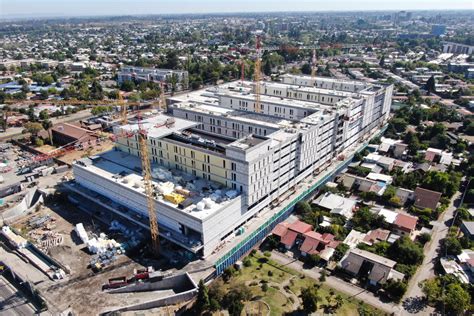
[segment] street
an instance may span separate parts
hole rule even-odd
[[[0,314],[5,316],[22,315],[35,315],[36,310],[18,290],[2,276],[0,276]]]
[[[387,303],[383,302],[371,292],[333,276],[327,276],[326,279],[325,284],[334,289],[357,299],[365,303],[373,306],[389,314],[402,315],[400,312],[400,307],[392,303]],[[293,269],[301,272],[307,276],[314,279],[319,280],[320,273],[318,268],[308,269],[304,269],[303,262],[288,257],[277,251],[272,251],[271,258],[277,262]]]
[[[402,305],[407,314],[415,314],[421,311],[425,313],[431,313],[435,311],[431,306],[425,306],[419,302],[424,295],[418,285],[421,282],[434,276],[434,266],[437,259],[438,261],[438,252],[440,248],[440,241],[446,237],[448,232],[449,228],[446,222],[448,222],[453,218],[456,207],[455,205],[461,195],[460,191],[456,193],[451,200],[450,204],[437,221],[433,222],[433,228],[431,236],[431,240],[424,252],[425,257],[422,264],[414,275],[410,280]]]

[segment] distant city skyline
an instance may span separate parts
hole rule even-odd
[[[464,9],[470,10],[474,9],[474,5],[472,0],[385,0],[363,0],[359,1],[343,0],[338,0],[322,3],[316,0],[295,0],[291,1],[283,0],[240,0],[236,1],[206,0],[199,1],[193,0],[138,0],[134,1],[126,0],[11,0],[0,0],[0,18],[5,19],[20,17],[52,17],[85,16],[137,15],[150,14],[208,13],[267,12],[304,11],[369,11],[392,10],[442,10],[451,9],[455,10]]]

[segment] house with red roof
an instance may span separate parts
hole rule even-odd
[[[280,241],[287,249],[291,249],[299,239],[301,242],[304,238],[305,233],[309,232],[313,230],[313,226],[298,220],[294,221],[296,222],[290,223],[284,222],[279,224],[273,229],[272,234],[277,237]]]
[[[300,251],[302,256],[317,254],[321,255],[328,247],[334,249],[341,243],[335,240],[335,236],[329,233],[320,234],[320,233],[314,231],[310,231],[304,234],[305,238],[300,248]]]
[[[405,214],[399,213],[395,219],[395,220],[392,225],[393,225],[393,232],[401,236],[407,236],[411,238],[413,235],[414,230],[415,232],[417,221],[418,221],[418,217],[413,216]]]

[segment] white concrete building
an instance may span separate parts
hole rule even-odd
[[[161,114],[144,120],[142,124],[148,132],[147,137],[149,153],[155,173],[156,200],[159,226],[171,235],[163,236],[185,248],[206,257],[227,237],[266,207],[277,203],[301,181],[310,175],[320,173],[319,168],[329,161],[344,158],[344,150],[356,142],[366,139],[375,134],[388,117],[392,86],[375,86],[360,82],[322,78],[312,79],[323,83],[322,87],[305,87],[307,95],[320,97],[292,97],[302,87],[292,84],[262,83],[260,108],[255,107],[254,83],[248,82],[235,82],[172,97],[168,101],[169,116]],[[138,146],[136,132],[138,128],[137,121],[114,129],[116,140],[116,151],[100,157],[77,162],[73,166],[77,182],[88,189],[99,193],[146,217],[146,202],[141,185]],[[171,187],[167,182],[173,182],[170,192],[164,192],[163,187]],[[310,77],[291,77],[298,82]]]

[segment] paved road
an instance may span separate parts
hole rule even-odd
[[[419,283],[435,276],[434,271],[434,266],[438,258],[438,252],[440,248],[440,241],[446,237],[449,229],[448,225],[445,223],[450,223],[450,220],[454,217],[454,213],[456,209],[456,204],[462,194],[458,191],[451,200],[450,204],[437,221],[433,222],[433,228],[431,236],[431,240],[424,252],[425,256],[424,260],[422,264],[410,281],[402,304],[406,314],[414,314],[422,312],[427,314],[435,312],[433,308],[428,306],[421,306],[420,301],[424,295],[419,287]],[[421,307],[425,307],[422,310]]]
[[[364,302],[390,314],[394,313],[396,315],[402,315],[400,311],[400,307],[394,304],[382,302],[379,298],[373,295],[373,293],[354,285],[333,276],[327,276],[326,279],[325,284],[334,289]],[[307,276],[317,280],[319,279],[321,270],[317,268],[309,269],[304,269],[303,264],[301,261],[296,260],[276,251],[273,250],[271,258],[276,261],[293,269],[299,271]]]
[[[18,290],[2,276],[0,276],[0,315],[4,316],[25,315],[29,316],[35,314],[36,310]]]
[[[55,117],[50,119],[53,124],[59,123],[72,122],[76,122],[78,121],[89,117],[92,116],[90,108],[82,111],[70,115],[58,117],[58,118]],[[6,132],[2,133],[0,133],[0,140],[7,140],[13,138],[17,136],[22,135],[23,127],[9,127]]]

